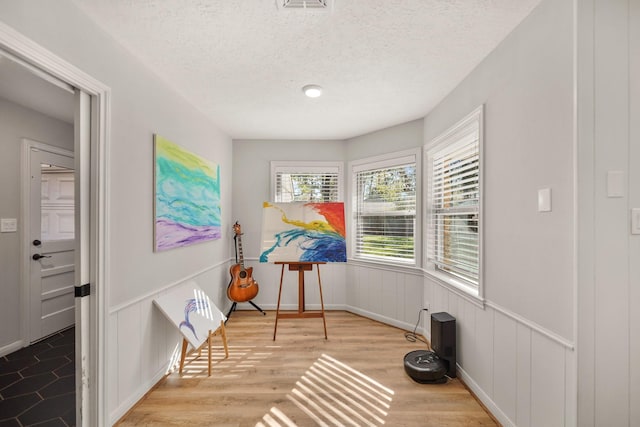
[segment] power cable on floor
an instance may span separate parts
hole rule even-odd
[[[418,319],[413,331],[411,332],[405,332],[405,337],[407,341],[413,342],[420,341],[425,343],[430,349],[430,346],[428,342],[424,339],[416,334],[416,331],[420,323],[422,311],[428,311],[428,309],[424,308],[419,310],[418,315]]]

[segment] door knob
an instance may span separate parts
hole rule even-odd
[[[37,261],[43,258],[51,258],[51,256],[44,255],[38,254],[34,254],[32,257],[33,260]]]
[[[35,246],[39,246],[43,243],[40,240],[36,239],[34,240],[33,240],[32,244]]]

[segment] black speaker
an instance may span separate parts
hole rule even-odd
[[[445,312],[431,313],[431,346],[434,352],[444,361],[447,368],[447,376],[451,378],[456,378],[456,322],[454,317]]]

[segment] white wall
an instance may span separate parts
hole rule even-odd
[[[418,119],[402,124],[382,129],[371,133],[348,139],[346,146],[346,160],[351,161],[405,150],[414,149],[421,146],[423,141],[424,119]]]
[[[232,209],[234,217],[241,225],[243,233],[242,240],[246,266],[254,267],[253,276],[259,284],[259,293],[253,301],[263,309],[275,309],[277,305],[281,266],[257,262],[260,254],[262,219],[262,202],[270,200],[270,162],[295,160],[308,161],[344,161],[345,143],[340,140],[286,140],[282,141],[270,140],[233,140],[233,198]],[[321,267],[321,276],[325,308],[334,309],[344,308],[344,264],[328,264]],[[297,309],[297,273],[285,271],[281,309]],[[315,272],[306,274],[308,278],[306,289],[308,308],[313,309],[319,306],[319,295],[317,285],[317,277]],[[249,304],[239,304],[238,309],[253,309]]]
[[[545,1],[480,64],[425,120],[425,141],[429,141],[481,104],[485,103],[484,210],[485,298],[514,312],[569,340],[573,340],[573,289],[572,285],[573,255],[573,89],[572,1],[562,0],[554,2]],[[552,213],[537,212],[537,191],[541,188],[552,188]]]
[[[152,306],[153,297],[188,278],[194,277],[219,305],[227,302],[223,292],[226,288],[225,272],[231,252],[231,208],[232,156],[231,139],[223,133],[207,118],[104,33],[69,1],[46,2],[28,1],[0,1],[0,20],[111,88],[111,110],[110,143],[108,149],[108,263],[105,267],[107,302],[107,343],[108,369],[106,377],[109,396],[106,410],[113,422],[126,412],[162,375],[175,343],[179,342],[175,333]],[[153,133],[157,133],[220,165],[223,223],[223,237],[219,240],[159,253],[153,253]]]
[[[432,312],[447,311],[457,319],[458,360],[461,375],[502,424],[524,426],[559,426],[575,424],[574,277],[574,182],[573,2],[569,0],[545,0],[450,94],[425,119],[425,142],[431,140],[481,104],[485,104],[484,165],[484,295],[487,303],[482,307],[427,276],[425,283],[425,295]],[[542,213],[537,212],[537,191],[541,188],[552,188],[552,212]]]
[[[578,109],[579,209],[578,236],[580,243],[578,271],[578,425],[587,427],[604,425],[629,426],[640,425],[640,312],[640,236],[630,234],[630,210],[640,206],[640,3],[633,0],[587,0],[578,3],[579,28],[578,37]],[[624,175],[623,197],[609,197],[607,191],[607,175],[608,171],[621,171]]]
[[[21,307],[21,285],[20,278],[22,227],[20,215],[21,207],[21,169],[21,138],[27,138],[73,151],[74,138],[72,125],[49,117],[0,98],[0,148],[2,152],[0,159],[0,218],[14,218],[18,220],[18,233],[0,233],[0,355],[6,354],[28,344],[21,341],[21,331],[19,327],[22,319]]]

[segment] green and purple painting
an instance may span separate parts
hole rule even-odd
[[[158,135],[154,135],[155,151],[155,251],[161,251],[221,238],[220,184],[220,173],[218,165],[201,157]]]

